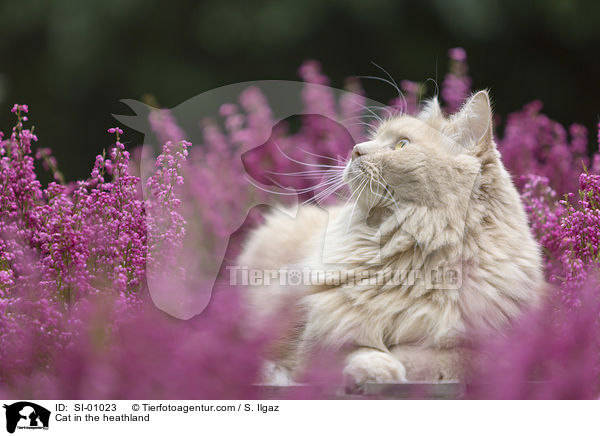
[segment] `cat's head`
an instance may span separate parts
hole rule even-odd
[[[356,145],[344,171],[344,176],[361,208],[369,208],[380,205],[391,206],[417,205],[431,208],[450,206],[455,202],[470,195],[481,168],[492,165],[499,161],[492,135],[492,112],[487,91],[480,91],[472,96],[457,113],[449,117],[444,116],[436,99],[431,100],[417,117],[405,115],[394,117],[382,122],[374,132],[370,141]]]

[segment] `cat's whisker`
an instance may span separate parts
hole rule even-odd
[[[378,188],[376,193],[374,189],[372,184],[374,181],[378,183],[380,183],[372,176],[374,175],[369,174],[369,188],[373,197],[374,197],[373,202],[370,206],[371,209],[379,204],[383,204],[381,200],[385,200],[387,198],[379,192]]]
[[[310,199],[305,201],[304,204],[314,200],[318,203],[331,194],[339,190],[345,183],[343,179],[343,168],[332,168],[325,170],[313,170],[291,173],[283,173],[268,171],[269,173],[277,175],[303,177],[320,176],[326,179],[312,186],[300,189],[291,187],[287,187],[278,182],[271,177],[267,177],[272,183],[284,190],[293,190],[299,195],[325,188],[324,190],[318,193]]]
[[[307,188],[299,189],[291,187],[286,187],[268,177],[270,181],[280,188],[287,191],[295,191],[293,192],[284,192],[272,190],[266,188],[257,184],[249,177],[245,175],[246,180],[252,185],[257,188],[265,192],[277,195],[292,196],[306,193],[332,184],[337,182],[337,180],[330,181],[326,181],[311,187]]]
[[[265,171],[267,173],[275,175],[288,176],[297,176],[312,177],[321,176],[334,175],[337,173],[343,173],[343,168],[334,168],[336,169],[322,170],[312,170],[296,172],[284,173],[283,172]]]
[[[357,188],[357,189],[352,191],[351,194],[346,201],[344,205],[344,209],[350,207],[350,203],[353,199],[357,193],[360,188],[362,187],[362,182]]]
[[[349,185],[351,183],[355,180],[361,176],[357,175],[346,182],[342,180],[342,185],[327,196],[331,195],[335,195],[344,201],[346,206],[352,196],[353,192]],[[317,202],[322,201],[320,198]],[[345,190],[346,192],[341,192]],[[324,196],[323,201],[325,197]],[[306,201],[309,202],[309,200]]]
[[[373,195],[372,204],[369,205],[369,210],[370,210],[377,205],[378,199],[379,197],[380,199],[380,195],[376,194],[373,190],[372,181],[373,183],[373,176],[371,175],[369,175],[369,189],[372,195]]]
[[[295,189],[298,193],[303,194],[323,188],[327,187],[331,187],[328,185],[333,185],[339,183],[340,183],[340,181],[336,179],[332,179],[334,180],[327,180],[316,185],[306,188],[299,189],[293,188],[289,188],[291,189]]]
[[[388,117],[392,117],[393,113],[392,109],[388,106],[380,105],[359,105],[364,109],[368,111],[372,110],[376,110],[383,111],[387,114]],[[372,119],[372,116],[367,114],[368,115],[362,115],[362,117],[371,117]]]
[[[397,91],[399,96],[402,96],[402,93],[399,87],[396,83],[391,81],[387,79],[376,76],[357,76],[357,78],[364,79],[377,80],[385,83],[390,85],[391,86]]]
[[[341,189],[343,188],[350,189],[349,187],[349,183],[351,183],[359,177],[359,175],[358,175],[347,181],[345,181],[343,177],[340,179],[340,183],[338,187],[334,190],[331,192],[339,195],[341,195],[340,190]]]
[[[352,224],[352,220],[356,206],[357,205],[361,195],[368,183],[368,182],[365,178],[365,180],[359,193],[357,196],[351,211],[351,213],[349,218],[347,227],[346,232],[348,232],[351,224]]]
[[[322,155],[317,154],[303,149],[304,148],[298,147],[297,146],[298,149],[307,154],[311,155],[315,157],[331,160],[337,163],[343,163],[343,160],[342,160],[337,157],[330,157]]]
[[[277,195],[292,196],[298,196],[297,192],[282,192],[278,191],[270,190],[259,185],[252,180],[248,175],[244,175],[245,178],[248,183],[260,190],[265,192]],[[285,189],[289,191],[293,189],[294,188],[283,188],[281,189]]]
[[[346,120],[350,120],[356,118],[360,119],[363,118],[371,118],[376,120],[380,122],[384,121],[383,120],[380,115],[375,112],[372,108],[377,109],[381,109],[385,108],[383,106],[371,105],[367,105],[361,104],[359,103],[358,105],[361,109],[366,110],[370,114],[358,115],[354,117],[350,117]]]
[[[323,191],[314,197],[311,201],[317,204],[320,204],[331,195],[343,186],[344,185],[340,185],[338,186],[333,188],[329,188],[327,191]]]
[[[376,128],[375,127],[374,124],[370,124],[365,122],[358,122],[356,123],[352,123],[347,125],[347,127],[359,125],[361,125],[365,126],[372,131]]]
[[[402,109],[407,107],[407,102],[405,97],[398,84],[391,74],[386,70],[382,67],[374,62],[370,62],[375,66],[381,70],[390,80],[375,76],[362,76],[362,78],[370,79],[374,80],[378,80],[388,84],[394,88],[397,92],[399,97],[402,101]]]
[[[374,132],[377,126],[381,122],[371,115],[364,115],[362,116],[350,117],[341,121],[343,125],[347,128],[354,126],[358,126],[358,125],[366,127],[367,134]],[[370,122],[362,121],[365,119],[369,119],[374,120]],[[357,122],[350,122],[355,120]]]
[[[285,187],[279,183],[275,180],[268,176],[266,176],[268,180],[269,180],[274,184],[282,189],[290,189],[286,187]]]
[[[381,206],[385,207],[389,199],[387,196],[382,193],[379,189],[373,190],[371,186],[371,193],[374,195],[373,204],[369,207],[374,208],[381,205]],[[381,184],[375,179],[371,180],[375,182],[379,184]]]
[[[390,73],[389,73],[382,67],[378,65],[374,62],[370,62],[386,74],[385,75],[389,77],[389,80],[382,77],[372,76],[357,76],[360,78],[375,80],[378,80],[382,82],[386,83],[396,90],[398,96],[402,101],[403,108],[407,108],[406,98],[404,94]]]
[[[291,161],[299,164],[312,167],[327,168],[343,168],[346,166],[340,165],[335,165],[317,164],[313,164],[297,160],[286,154],[281,148],[277,142],[275,142],[275,144],[278,149],[282,154],[284,156]]]
[[[370,62],[376,67],[380,69],[383,73],[387,75],[387,76],[391,81],[396,90],[397,90],[400,96],[402,93],[396,81],[390,73],[384,68],[373,61]]]
[[[324,181],[314,186],[298,189],[299,188],[289,187],[283,186],[283,185],[272,178],[268,176],[266,176],[271,182],[282,189],[290,190],[292,189],[297,191],[298,193],[303,194],[312,191],[316,189],[319,189],[330,184],[334,182],[332,181]]]
[[[385,112],[388,118],[391,118],[393,115],[393,113],[390,107],[386,106],[381,106],[374,105],[370,106],[367,106],[367,107],[380,110]]]
[[[381,66],[372,61],[373,66],[374,65],[382,71],[390,79],[393,84],[394,87],[398,93],[399,98],[402,100],[403,105],[404,109],[408,107],[406,99],[398,84],[391,74],[385,69]],[[419,101],[421,100],[421,96],[419,96]]]
[[[389,196],[388,198],[392,201],[398,213],[401,213],[401,210],[396,200],[391,192],[385,184],[378,180],[375,180],[375,182],[381,185],[387,192]]]
[[[373,119],[377,120],[380,118],[371,114],[365,114],[363,115],[359,115],[342,119],[341,121],[344,122],[357,120],[368,119]]]
[[[338,198],[342,200],[342,201],[347,199],[348,198],[347,193],[341,192],[340,193],[341,189],[336,191],[331,195],[335,195]],[[343,186],[342,188],[344,188]]]
[[[348,205],[348,204],[353,197],[357,190],[352,190],[350,187],[350,195],[346,201],[343,207],[345,209]],[[362,175],[358,174],[352,179],[348,182],[348,186],[350,186],[350,183],[355,180],[361,176]],[[359,183],[359,188],[362,184],[362,181],[360,185]]]
[[[396,108],[398,112],[397,116],[398,115],[403,115],[406,110],[407,112],[408,106],[408,104],[406,99],[404,95],[402,93],[399,97],[401,100],[401,106],[398,108],[397,106]]]
[[[375,117],[377,121],[382,122],[383,122],[383,119],[371,109],[367,106],[364,106],[363,104],[363,108],[367,110],[369,112]]]
[[[426,84],[430,81],[433,82],[435,89],[434,96],[439,96],[439,91],[440,93],[438,82],[437,84],[437,79],[434,79],[430,77],[431,78],[426,79],[424,83],[425,84]]]
[[[310,199],[304,202],[306,203],[313,202],[319,203],[332,194],[336,192],[347,183],[342,179],[337,181],[337,183],[318,193]]]

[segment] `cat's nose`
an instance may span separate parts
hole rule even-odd
[[[351,159],[354,160],[361,156],[362,154],[362,153],[358,147],[354,147],[352,151],[352,154]]]
[[[377,149],[377,143],[374,141],[366,141],[368,142],[364,142],[357,144],[353,147],[351,159],[354,160]]]
[[[357,144],[353,147],[352,154],[352,160],[354,160],[361,156],[365,155],[365,147],[370,143],[366,142],[361,143]]]

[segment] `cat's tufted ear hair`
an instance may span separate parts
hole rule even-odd
[[[476,93],[467,100],[459,112],[452,116],[451,121],[455,135],[455,139],[465,147],[470,148],[474,147],[480,152],[493,147],[492,134],[493,127],[492,122],[492,111],[489,96],[487,91],[483,90]]]
[[[437,96],[433,97],[425,102],[421,111],[418,115],[418,119],[425,121],[430,121],[439,119],[444,117],[438,100]]]

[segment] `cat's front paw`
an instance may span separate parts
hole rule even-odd
[[[361,386],[368,382],[379,383],[406,382],[406,370],[403,364],[391,354],[376,350],[369,349],[367,350],[359,350],[354,352],[348,356],[347,362],[344,370],[344,374],[347,379],[349,385]]]
[[[269,385],[290,386],[295,384],[292,378],[290,371],[286,368],[274,362],[270,361],[266,361],[263,365],[261,377],[261,383]]]

